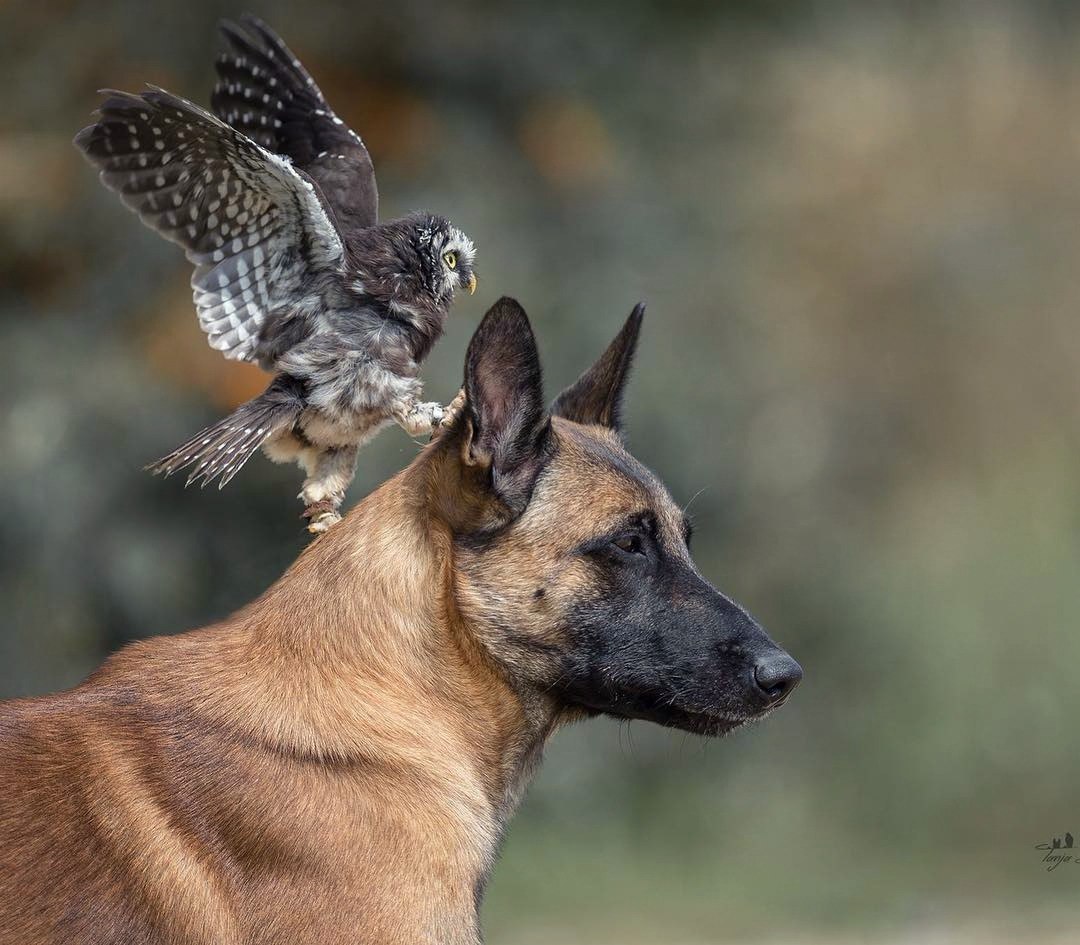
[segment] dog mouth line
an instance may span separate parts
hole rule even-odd
[[[579,706],[590,711],[603,713],[620,720],[643,720],[703,735],[717,735],[726,734],[742,726],[762,720],[781,705],[783,701],[759,711],[750,711],[743,713],[734,713],[694,706],[685,706],[663,701],[645,692],[626,692],[617,694],[607,705],[598,702],[580,701]]]

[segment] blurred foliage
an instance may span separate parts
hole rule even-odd
[[[522,299],[538,331],[552,394],[584,369],[640,297],[651,306],[628,408],[632,445],[697,519],[696,555],[706,575],[753,610],[805,666],[806,680],[787,708],[757,728],[716,744],[638,724],[592,723],[561,734],[510,836],[485,912],[492,942],[738,941],[773,939],[948,941],[975,922],[972,942],[1026,941],[1077,925],[1078,876],[1041,870],[1034,844],[1080,824],[1076,721],[1080,714],[1080,320],[1080,24],[1073,3],[1007,3],[434,3],[402,0],[390,5],[254,3],[303,57],[341,115],[362,132],[375,156],[386,217],[420,206],[443,211],[477,240],[482,291],[459,302],[427,373],[429,395],[448,399],[459,385],[463,349],[485,306],[503,292]],[[210,92],[215,19],[240,10],[217,2],[8,2],[0,5],[0,342],[6,393],[0,402],[0,478],[7,499],[1,534],[0,694],[15,696],[70,685],[126,640],[195,626],[240,605],[267,585],[303,546],[294,471],[256,459],[223,494],[150,479],[139,467],[262,385],[261,374],[224,361],[204,345],[191,308],[183,256],[126,215],[69,146],[103,86],[137,88],[150,81],[205,103]],[[406,463],[419,448],[394,429],[363,451],[354,500]]]

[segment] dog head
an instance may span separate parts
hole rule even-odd
[[[690,525],[659,479],[627,452],[620,437],[619,408],[644,311],[640,305],[599,360],[549,408],[544,403],[538,354],[528,319],[517,302],[503,298],[488,312],[469,345],[465,373],[465,406],[442,446],[453,460],[443,478],[442,509],[451,526],[454,544],[453,601],[462,622],[515,688],[554,699],[561,710],[645,719],[701,734],[722,734],[781,705],[802,676],[800,667],[745,610],[711,586],[696,568],[689,552]]]

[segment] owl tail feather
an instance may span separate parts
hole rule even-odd
[[[186,485],[200,481],[203,488],[217,477],[219,490],[231,480],[258,448],[270,438],[292,427],[298,420],[304,408],[302,390],[298,382],[291,378],[278,377],[261,395],[243,404],[227,417],[204,429],[173,451],[145,468],[152,473],[168,475],[192,466]]]

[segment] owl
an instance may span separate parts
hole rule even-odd
[[[395,422],[414,436],[433,430],[443,415],[441,404],[422,401],[421,366],[441,334],[456,292],[476,290],[473,242],[443,216],[419,212],[388,222],[377,222],[377,191],[371,158],[361,139],[333,113],[307,71],[273,31],[253,17],[222,25],[229,49],[217,62],[219,80],[211,100],[216,115],[155,86],[138,95],[106,90],[95,122],[74,139],[109,188],[151,228],[183,247],[195,270],[191,279],[198,321],[211,346],[227,358],[255,362],[273,376],[266,390],[147,468],[166,475],[187,469],[190,482],[227,484],[259,448],[277,462],[296,461],[306,475],[300,493],[309,530],[318,533],[336,523],[346,488],[354,476],[358,449],[382,427]]]

